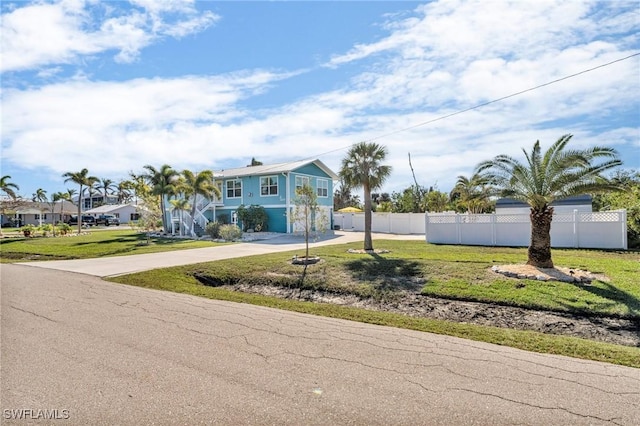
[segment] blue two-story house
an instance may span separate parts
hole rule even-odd
[[[333,225],[333,183],[339,177],[320,160],[305,160],[294,162],[266,165],[250,166],[219,171],[214,171],[215,182],[222,195],[221,199],[216,198],[212,200],[201,198],[196,199],[196,222],[202,231],[209,221],[217,221],[223,223],[238,223],[237,210],[239,206],[258,205],[264,207],[268,217],[267,228],[268,232],[292,233],[296,228],[292,217],[295,207],[296,189],[308,184],[315,190],[321,211],[328,220],[329,230]],[[179,220],[174,213],[173,221]]]

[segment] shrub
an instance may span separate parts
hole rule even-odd
[[[266,231],[267,229],[268,216],[264,207],[257,205],[250,205],[247,209],[244,205],[240,205],[237,210],[238,219],[242,222],[243,230],[252,229],[257,232]]]
[[[26,237],[30,237],[35,235],[36,228],[34,225],[28,224],[19,229],[23,234]]]
[[[216,239],[220,238],[220,229],[223,225],[219,222],[215,221],[213,222],[209,222],[206,226],[205,231],[212,239]]]
[[[71,227],[69,224],[65,223],[62,223],[58,224],[58,229],[61,235],[65,235],[69,233],[71,231]]]
[[[39,229],[42,233],[42,235],[46,237],[53,229],[52,225],[50,224],[43,224],[43,225],[39,227]]]
[[[226,241],[234,241],[242,238],[242,230],[234,225],[222,225],[219,231],[220,237]]]

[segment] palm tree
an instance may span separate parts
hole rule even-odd
[[[179,235],[184,237],[184,222],[183,218],[184,212],[190,209],[191,207],[187,198],[178,198],[169,200],[173,210],[178,210],[180,217],[180,224]]]
[[[63,200],[71,201],[71,198],[67,192],[57,192],[51,195],[51,201],[49,201],[50,208],[51,206],[52,216],[53,234],[54,238],[56,236],[55,209],[55,204],[59,201],[61,205],[60,212],[60,220],[62,220],[63,212],[63,204],[64,206]]]
[[[36,189],[36,193],[32,194],[32,201],[35,202],[42,203],[46,203],[48,199],[46,193],[47,191],[41,188]],[[45,208],[42,208],[42,204],[38,204],[38,208],[40,212],[39,217],[39,225],[42,226],[42,217],[44,213]]]
[[[15,191],[19,191],[19,186],[14,183],[8,181],[12,178],[9,174],[1,177],[0,180],[0,191],[4,192],[9,198],[15,199],[17,196]]]
[[[451,192],[450,197],[455,200],[471,214],[477,214],[482,213],[489,209],[490,203],[491,190],[487,177],[480,173],[474,172],[470,178],[461,175],[457,177],[456,185]]]
[[[603,178],[602,173],[622,164],[616,151],[611,148],[597,146],[583,150],[563,150],[573,136],[568,134],[561,137],[542,155],[539,140],[534,145],[530,154],[523,149],[527,162],[523,163],[507,155],[500,155],[491,160],[480,163],[475,170],[479,173],[486,173],[486,177],[495,185],[502,190],[502,195],[525,202],[530,206],[531,238],[528,253],[528,264],[537,267],[552,268],[550,229],[554,210],[550,205],[553,201],[575,195],[612,190],[617,190],[618,186]],[[597,159],[604,159],[603,163],[595,163]]]
[[[102,190],[104,195],[103,202],[103,204],[108,204],[107,199],[109,193],[113,193],[116,188],[117,188],[113,180],[107,178],[103,178],[98,180],[96,187],[97,190]]]
[[[384,182],[389,176],[391,172],[391,166],[381,164],[385,159],[387,152],[386,147],[373,143],[361,142],[351,147],[346,156],[342,161],[342,166],[340,172],[340,176],[349,188],[363,188],[364,194],[365,229],[364,250],[369,251],[373,250],[371,234],[372,206],[371,191],[381,188]]]
[[[131,191],[134,190],[134,183],[128,180],[122,180],[118,182],[116,187],[117,201],[118,204],[123,204],[128,203],[132,200],[132,195]]]
[[[205,170],[195,174],[188,170],[184,170],[182,174],[184,178],[184,185],[185,195],[192,197],[190,216],[191,215],[190,235],[194,236],[196,201],[198,195],[206,198],[211,199],[215,196],[219,198],[222,197],[220,191],[214,183],[214,179],[213,172],[209,170]]]
[[[158,196],[160,209],[162,216],[162,220],[164,232],[168,231],[167,221],[165,211],[165,197],[172,192],[174,180],[178,177],[178,173],[165,163],[158,169],[157,169],[150,165],[145,165],[144,168],[147,172],[144,176],[149,182],[152,194]]]
[[[62,177],[66,178],[64,182],[66,183],[70,181],[79,185],[79,193],[77,211],[78,233],[82,233],[82,217],[81,213],[82,205],[83,190],[85,186],[89,186],[93,184],[98,179],[95,177],[87,175],[89,173],[87,168],[83,168],[80,172],[68,172],[63,174]]]

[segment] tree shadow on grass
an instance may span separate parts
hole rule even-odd
[[[420,263],[414,261],[399,259],[388,259],[372,252],[368,257],[346,262],[345,266],[352,274],[353,278],[359,281],[370,281],[375,289],[381,291],[419,291],[424,285],[424,280],[422,280],[422,272]]]
[[[628,309],[630,317],[640,318],[640,299],[632,294],[622,290],[606,282],[602,282],[597,286],[585,286],[576,284],[583,290],[603,298],[611,301],[611,304],[624,304]]]

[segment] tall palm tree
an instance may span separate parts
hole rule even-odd
[[[117,202],[119,204],[123,204],[131,202],[132,197],[132,190],[134,190],[134,183],[128,180],[120,180],[116,186]]]
[[[183,218],[184,212],[190,209],[189,200],[186,198],[177,198],[168,201],[172,206],[172,210],[178,210],[180,217],[180,222],[179,235],[184,237],[184,222]]]
[[[68,172],[63,174],[62,177],[66,178],[64,181],[65,183],[70,182],[76,183],[79,186],[77,211],[78,233],[82,233],[82,204],[83,190],[85,186],[89,186],[93,184],[97,179],[96,177],[90,176],[87,168],[83,168],[80,172]]]
[[[0,180],[0,191],[4,192],[9,198],[15,199],[18,195],[14,192],[19,190],[19,186],[14,183],[8,181],[12,178],[9,174],[1,177]]]
[[[38,208],[40,212],[39,215],[39,225],[42,226],[42,217],[46,208],[42,208],[42,203],[46,203],[48,201],[46,193],[47,191],[41,188],[36,189],[36,193],[32,194],[32,201],[34,202],[38,202]]]
[[[602,173],[622,164],[616,151],[611,148],[597,146],[583,150],[564,150],[573,135],[567,134],[559,138],[546,152],[542,154],[539,140],[534,145],[530,154],[523,149],[526,159],[526,164],[506,155],[500,155],[491,160],[480,163],[476,169],[478,173],[485,173],[492,183],[502,190],[502,195],[525,202],[530,206],[531,236],[527,263],[535,267],[552,268],[550,229],[553,215],[553,208],[549,205],[555,200],[581,194],[613,190],[618,190],[617,186],[603,177]]]
[[[487,177],[480,173],[475,172],[469,177],[461,175],[457,177],[456,184],[451,192],[450,197],[453,199],[457,199],[459,204],[472,214],[477,214],[482,213],[489,209],[490,203],[491,189]]]
[[[71,201],[70,195],[66,192],[57,192],[51,195],[51,200],[48,202],[51,208],[52,213],[52,217],[51,222],[53,226],[53,236],[56,237],[55,210],[55,205],[58,201],[61,204],[60,209],[60,219],[62,222],[63,210],[64,205],[63,200]]]
[[[385,181],[391,173],[391,166],[381,164],[386,159],[387,151],[386,147],[373,143],[361,142],[352,146],[343,160],[340,172],[340,176],[348,187],[353,188],[363,188],[364,194],[365,229],[364,246],[364,250],[371,251],[373,247],[371,233],[372,209],[371,190],[380,189]]]
[[[151,188],[151,194],[158,196],[160,209],[162,216],[162,220],[164,232],[168,232],[167,220],[165,212],[165,197],[172,192],[175,179],[178,177],[178,173],[166,164],[157,169],[151,165],[145,165],[144,167],[147,171],[147,173],[143,175],[148,181]]]
[[[108,195],[113,193],[117,187],[116,186],[113,180],[106,178],[102,178],[104,179],[99,179],[96,183],[96,190],[103,190],[103,204],[108,204],[107,199]]]
[[[209,170],[205,170],[198,173],[194,173],[189,170],[184,170],[182,174],[184,178],[184,183],[185,195],[191,198],[191,209],[190,213],[191,217],[190,231],[190,235],[194,237],[196,203],[197,196],[199,195],[208,199],[211,199],[215,196],[219,198],[221,197],[220,191],[214,183],[214,179],[213,172]]]

